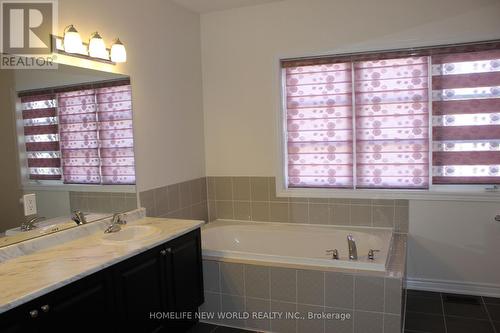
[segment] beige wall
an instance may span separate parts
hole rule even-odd
[[[303,56],[318,54],[429,45],[500,38],[500,2],[496,0],[421,0],[417,1],[387,0],[374,1],[368,0],[290,0],[271,4],[205,14],[201,18],[204,107],[207,165],[207,176],[272,176],[276,175],[278,150],[276,145],[278,104],[277,57]],[[449,284],[465,292],[475,286],[483,286],[483,290],[495,290],[500,294],[500,266],[488,264],[498,260],[498,251],[491,239],[500,239],[500,224],[493,221],[494,213],[500,213],[498,203],[412,201],[410,205],[410,256],[408,266],[409,277],[421,281],[460,281],[466,284]]]
[[[13,106],[11,103],[11,95],[14,91],[14,72],[10,70],[0,70],[0,99],[1,103],[0,108],[0,185],[0,233],[10,228],[19,226],[22,222],[23,215],[20,200],[22,193],[20,188],[18,162],[18,155],[15,128],[15,122],[13,110]]]
[[[111,44],[113,38],[119,36],[126,46],[128,59],[124,65],[116,67],[117,71],[130,75],[133,92],[134,132],[135,136],[138,191],[144,190],[204,176],[204,158],[200,42],[199,15],[188,11],[167,0],[149,0],[145,1],[125,0],[91,0],[87,1],[75,0],[59,0],[59,34],[69,24],[74,24],[84,39],[97,30],[103,37],[107,45]]]

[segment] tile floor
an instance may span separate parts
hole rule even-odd
[[[500,333],[500,298],[485,297],[442,293],[422,291],[408,290],[407,295],[405,333]],[[203,323],[199,323],[188,333],[252,333],[252,331],[226,327]]]

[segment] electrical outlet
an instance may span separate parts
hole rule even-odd
[[[23,196],[23,198],[24,212],[25,216],[35,215],[37,212],[36,199],[36,195],[34,194],[27,194]]]

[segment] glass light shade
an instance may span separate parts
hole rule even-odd
[[[64,51],[68,53],[81,53],[81,51],[83,47],[82,40],[79,33],[78,32],[74,27],[73,25],[70,25],[64,34],[63,47],[64,45]]]
[[[126,62],[126,50],[122,42],[118,39],[117,39],[113,45],[111,47],[111,61],[118,63]]]
[[[108,50],[107,52],[105,44],[104,42],[100,35],[96,32],[91,36],[89,43],[88,50],[89,48],[89,56],[104,59],[109,59]]]

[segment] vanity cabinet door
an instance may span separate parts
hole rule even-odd
[[[82,279],[53,292],[46,297],[46,301],[40,305],[40,310],[44,315],[39,326],[41,332],[65,332],[70,326],[72,332],[88,332],[98,327],[108,330],[112,328],[110,317],[113,313],[114,303],[112,288],[111,275],[108,269]]]
[[[136,333],[145,332],[155,332],[160,331],[163,327],[163,321],[156,319],[150,317],[150,313],[160,312],[164,312],[166,308],[166,293],[164,271],[165,271],[163,257],[160,253],[164,248],[158,247],[127,260],[115,267],[113,274],[114,287],[116,291],[116,312],[119,317],[113,320],[119,327],[119,332],[132,332]]]
[[[0,315],[0,332],[5,333],[36,333],[39,331],[37,329],[39,321],[40,314],[37,308],[38,304],[35,302],[31,302],[24,305],[19,306]]]
[[[202,266],[201,243],[200,228],[171,241],[165,245],[166,278],[168,289],[168,310],[179,313],[186,312],[191,312],[193,319],[179,319],[169,322],[169,328],[174,328],[180,332],[182,328],[189,327],[195,321],[194,314],[198,308],[204,301]]]

